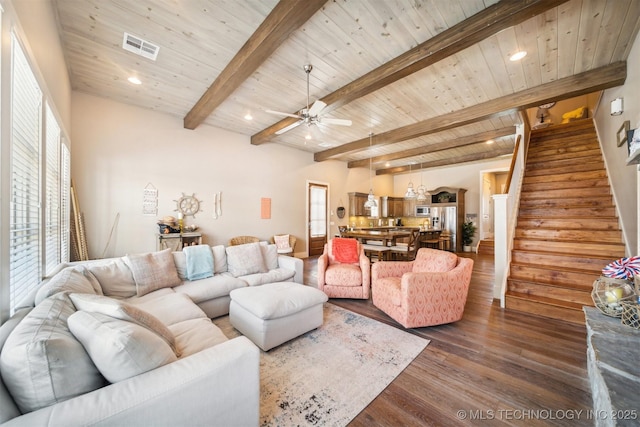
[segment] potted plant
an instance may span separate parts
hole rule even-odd
[[[477,229],[475,225],[472,221],[467,221],[463,223],[462,229],[462,233],[463,251],[466,252],[471,252],[471,245]]]

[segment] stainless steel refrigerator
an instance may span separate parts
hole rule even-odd
[[[451,249],[455,252],[457,245],[457,223],[457,207],[453,206],[443,207],[435,207],[431,206],[431,223],[434,228],[438,228],[442,230],[447,230],[451,236]]]

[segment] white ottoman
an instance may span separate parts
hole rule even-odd
[[[266,351],[322,325],[323,321],[323,303],[329,300],[325,293],[318,289],[293,282],[278,282],[259,286],[241,288],[232,290],[230,294],[231,299],[229,313],[231,325],[262,349]]]

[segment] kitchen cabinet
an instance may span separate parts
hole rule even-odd
[[[403,200],[403,216],[410,217],[411,217],[415,216],[415,212],[416,200],[414,199],[410,199],[408,200]]]
[[[380,199],[381,204],[380,213],[381,218],[388,218],[399,217],[404,216],[404,202],[403,198],[394,197],[390,196],[382,196]]]
[[[378,209],[366,209],[364,205],[368,198],[368,194],[364,193],[353,192],[348,194],[349,198],[349,216],[357,216],[378,217]],[[380,204],[380,200],[376,199],[376,203]]]

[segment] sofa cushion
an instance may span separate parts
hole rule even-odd
[[[172,254],[176,268],[178,276],[181,280],[187,280],[186,261],[186,257],[184,251],[173,251]]]
[[[130,322],[135,323],[155,333],[168,344],[173,351],[177,353],[174,336],[167,327],[158,319],[150,313],[140,308],[122,301],[107,297],[95,295],[75,294],[71,294],[70,297],[77,310],[99,313],[118,319]]]
[[[57,403],[102,387],[106,382],[81,344],[68,329],[67,320],[76,310],[67,293],[62,292],[54,295],[44,300],[29,313],[11,333],[4,345],[0,358],[0,368],[4,383],[23,414]]]
[[[137,299],[127,300],[132,304],[150,313],[161,321],[164,325],[169,326],[186,320],[198,318],[207,318],[206,315],[187,295],[173,292],[172,293],[158,296],[157,298],[153,298],[138,300]]]
[[[354,264],[332,264],[326,268],[325,275],[325,285],[334,286],[357,287],[362,286],[363,279],[362,275],[362,271],[358,265]]]
[[[154,332],[138,324],[115,318],[96,312],[78,311],[69,317],[68,322],[70,330],[82,344],[101,373],[110,383],[115,383],[151,370],[177,360],[175,353],[164,340]]]
[[[228,270],[234,277],[238,277],[256,273],[263,273],[267,271],[265,265],[259,243],[250,243],[226,247]]]
[[[419,250],[413,263],[413,273],[427,273],[446,272],[451,270],[456,267],[458,260],[458,256],[454,253],[433,249],[424,248]]]
[[[184,321],[168,326],[176,338],[176,343],[181,355],[180,357],[183,358],[219,344],[228,340],[221,330],[207,318],[199,318]]]
[[[278,252],[275,244],[267,244],[267,242],[260,242],[263,259],[266,267],[267,271],[273,270],[278,268],[279,264],[278,263]]]
[[[214,274],[218,274],[223,273],[228,271],[227,257],[226,253],[226,249],[224,245],[218,245],[212,246],[212,250],[214,261]]]
[[[231,290],[238,288],[244,287],[248,284],[242,279],[236,278],[227,272],[222,274],[217,274],[212,277],[195,281],[185,281],[179,286],[173,288],[176,293],[186,294],[191,300],[197,304],[209,300],[221,297],[228,296]]]
[[[36,294],[35,302],[36,306],[48,297],[57,293],[66,291],[79,293],[96,294],[102,295],[101,287],[95,276],[84,266],[80,265],[65,268],[53,276],[44,284],[39,288]]]
[[[162,251],[125,256],[125,261],[131,270],[136,284],[136,292],[139,297],[155,290],[167,287],[172,287],[178,285],[181,281],[177,273],[170,247]]]
[[[91,265],[87,267],[99,281],[103,294],[110,297],[121,298],[127,298],[136,295],[136,284],[130,269],[126,264],[123,259],[117,259],[100,264]]]
[[[265,273],[259,273],[240,277],[244,281],[250,286],[254,286],[263,285],[269,283],[291,281],[295,275],[295,271],[290,269],[282,268],[277,268],[269,271]]]

